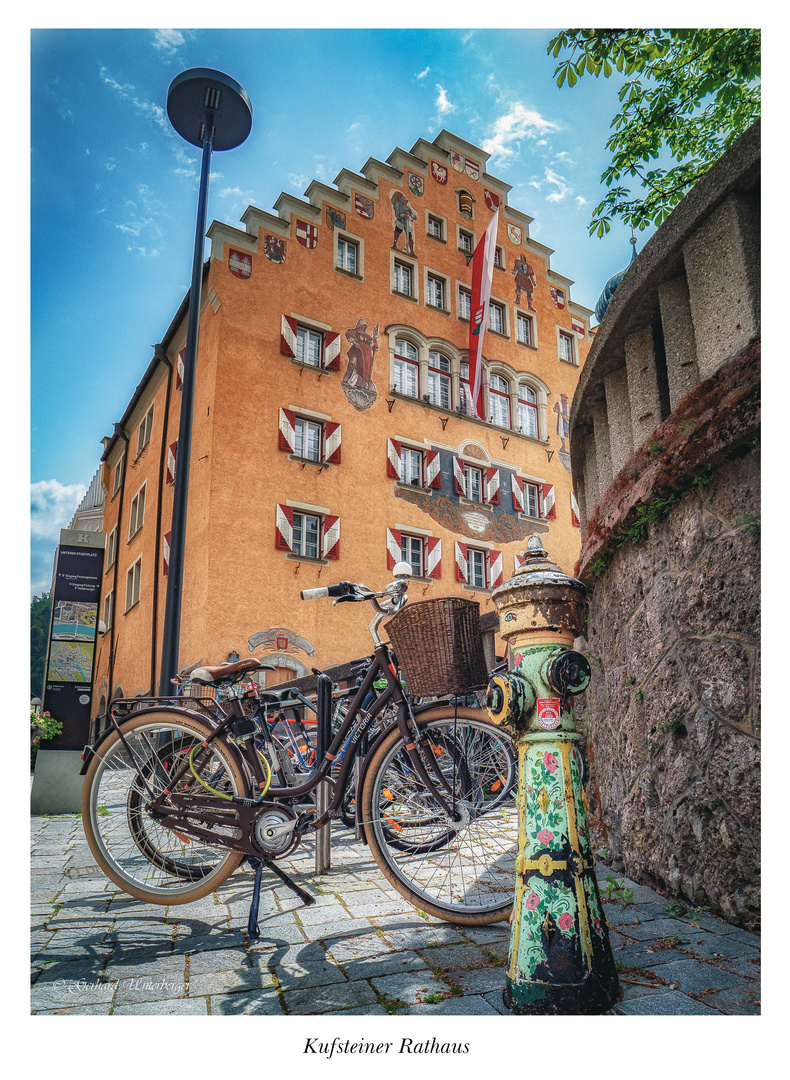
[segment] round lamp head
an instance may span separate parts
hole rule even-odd
[[[206,68],[193,68],[180,73],[170,84],[167,99],[167,114],[176,132],[188,142],[199,147],[203,145],[205,125],[210,117],[214,130],[212,149],[217,150],[230,150],[241,144],[248,137],[252,124],[252,107],[248,96],[238,82],[221,72]]]

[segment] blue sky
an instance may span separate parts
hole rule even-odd
[[[329,184],[343,167],[358,171],[370,155],[384,161],[397,145],[408,150],[420,136],[431,139],[444,127],[490,152],[488,170],[512,185],[509,203],[534,217],[532,236],[554,249],[552,268],[574,280],[573,299],[593,308],[604,282],[630,260],[629,230],[617,224],[605,239],[588,238],[587,222],[602,193],[599,178],[608,158],[604,146],[617,105],[617,81],[585,79],[572,89],[554,85],[554,61],[545,51],[553,29],[426,30],[71,29],[31,31],[31,367],[32,593],[47,589],[59,529],[67,526],[99,463],[101,437],[111,432],[189,286],[200,152],[176,136],[165,115],[167,88],[176,74],[196,65],[221,69],[241,83],[253,103],[252,134],[239,149],[213,155],[208,217],[236,225],[248,203],[270,210],[282,190],[301,196],[313,177]]]

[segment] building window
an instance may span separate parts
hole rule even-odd
[[[491,300],[489,304],[488,321],[488,329],[501,334],[505,334],[504,306]]]
[[[445,409],[452,409],[452,392],[451,363],[448,357],[436,351],[429,351],[428,392],[430,403]]]
[[[400,453],[400,473],[399,478],[402,483],[409,484],[415,486],[422,486],[423,480],[423,454],[419,451],[406,447],[402,447]]]
[[[472,466],[464,464],[464,475],[465,497],[471,501],[482,502],[482,474],[481,470]]]
[[[411,266],[396,261],[394,264],[394,273],[393,278],[395,291],[408,296],[412,296],[412,270]]]
[[[539,517],[539,496],[537,484],[528,483],[523,484],[525,513],[532,517]]]
[[[135,561],[127,571],[126,580],[126,598],[125,611],[127,611],[140,601],[141,581],[141,566],[142,556]]]
[[[520,385],[518,389],[519,402],[518,400],[519,430],[522,434],[537,438],[539,437],[537,399],[537,394],[530,386]]]
[[[464,289],[459,289],[458,300],[458,317],[462,319],[469,320],[471,311],[471,293]]]
[[[294,455],[314,461],[321,461],[322,424],[297,417],[294,423]]]
[[[444,239],[444,224],[442,219],[432,214],[428,214],[427,223],[427,234],[435,239],[442,240]]]
[[[138,428],[137,455],[139,455],[148,443],[151,437],[153,422],[154,406],[152,405],[147,412]]]
[[[520,313],[517,316],[517,341],[523,344],[530,345],[534,344],[533,322],[531,318]]]
[[[486,560],[486,552],[481,550],[468,547],[467,552],[468,576],[468,584],[478,588],[487,588]]]
[[[401,534],[401,559],[409,564],[411,568],[413,576],[419,578],[423,577],[423,542],[422,538]]]
[[[500,268],[500,269],[504,268],[504,257],[502,248],[498,245],[495,249],[494,262],[494,266]]]
[[[496,425],[508,428],[510,427],[510,407],[509,384],[504,378],[491,372],[489,379],[489,391],[490,421]]]
[[[465,254],[469,254],[471,255],[474,249],[474,238],[472,234],[465,230],[459,228],[458,235],[458,248]]]
[[[470,382],[469,381],[469,365],[467,361],[460,364],[460,406],[459,411],[463,414],[469,416],[477,416],[474,406]]]
[[[560,330],[558,340],[559,359],[570,364],[576,364],[575,353],[575,342],[574,337],[561,331]]]
[[[345,238],[339,237],[337,241],[337,268],[353,274],[357,274],[358,256],[358,244]]]
[[[443,279],[431,274],[427,274],[426,304],[437,308],[444,309],[445,305],[445,295],[446,283]]]
[[[128,539],[131,539],[142,527],[144,521],[145,501],[146,486],[144,484],[131,501]]]
[[[107,593],[104,599],[102,618],[106,629],[108,629],[112,626],[113,606],[113,590]]]
[[[117,555],[118,528],[117,523],[112,529],[108,535],[106,554],[106,563],[105,570],[109,570],[114,565]]]
[[[414,345],[403,339],[396,339],[395,348],[394,373],[394,387],[397,392],[416,398],[419,396],[419,369],[417,351]]]
[[[294,511],[293,516],[292,531],[292,542],[291,549],[293,553],[309,558],[318,558],[321,527],[321,520],[320,516]]]
[[[320,367],[322,363],[323,349],[323,333],[301,326],[297,326],[296,345],[296,358],[299,362],[316,367]]]
[[[121,486],[123,476],[125,461],[125,454],[122,454],[114,469],[113,478],[113,487],[112,492],[113,496],[117,493]]]

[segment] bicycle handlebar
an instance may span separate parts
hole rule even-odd
[[[302,590],[300,594],[302,600],[315,599],[327,597],[343,597],[351,594],[353,587],[351,583],[343,581],[330,586],[311,589]]]

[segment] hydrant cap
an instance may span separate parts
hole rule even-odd
[[[586,593],[586,587],[583,582],[566,574],[550,560],[538,534],[533,533],[529,538],[527,545],[527,554],[519,572],[492,593],[492,599],[496,600],[497,596],[521,587],[539,585],[561,585],[579,590],[582,598]]]

